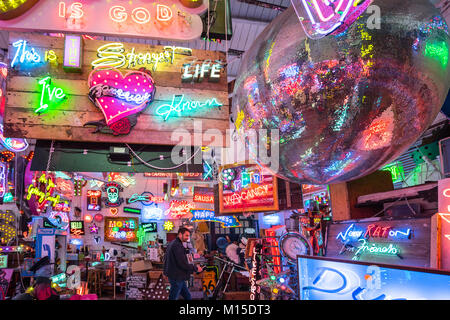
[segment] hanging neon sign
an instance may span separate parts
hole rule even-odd
[[[163,63],[172,64],[175,62],[175,54],[191,56],[192,54],[192,49],[188,48],[171,46],[165,46],[162,52],[153,52],[137,53],[135,48],[133,47],[130,52],[125,52],[124,44],[120,43],[109,43],[97,48],[97,54],[98,58],[91,63],[93,68],[102,67],[106,67],[119,69],[121,68],[132,69],[138,67],[145,67],[156,71],[159,64]]]
[[[184,95],[173,95],[171,104],[164,104],[159,106],[156,110],[156,114],[165,118],[163,119],[166,120],[175,113],[181,118],[183,112],[189,114],[197,109],[204,109],[219,108],[224,106],[218,102],[215,98],[208,99],[204,102],[188,100],[185,100]]]
[[[3,126],[4,125],[0,124],[0,141],[5,148],[12,152],[21,152],[25,151],[28,147],[29,145],[26,139],[14,138],[8,138],[4,137],[3,132]]]
[[[39,81],[38,83],[41,87],[41,91],[40,102],[39,107],[35,111],[35,113],[40,114],[47,111],[49,107],[60,103],[66,98],[66,94],[64,93],[63,89],[52,85],[52,81],[50,76],[47,76]]]
[[[235,216],[215,216],[215,212],[211,210],[203,209],[198,209],[196,210],[191,210],[193,216],[190,221],[193,222],[205,221],[221,223],[223,228],[232,227],[239,227],[242,225],[241,224]]]
[[[102,112],[108,128],[116,135],[128,134],[136,123],[136,120],[130,120],[130,117],[138,114],[150,105],[153,101],[156,88],[153,79],[150,74],[138,71],[129,72],[124,77],[119,70],[97,69],[90,73],[88,83],[90,88],[89,93],[89,98]],[[104,126],[98,122],[89,122],[84,125],[97,125],[97,131],[101,130]]]
[[[120,198],[119,195],[120,192],[123,191],[123,187],[119,184],[114,182],[108,182],[103,186],[102,190],[106,192],[108,197],[104,198],[104,200],[105,206],[110,207],[117,207],[121,205],[123,201],[123,198]]]

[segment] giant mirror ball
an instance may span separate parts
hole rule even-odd
[[[339,30],[316,41],[307,37],[292,6],[286,10],[267,26],[243,57],[240,72],[236,80],[233,101],[232,115],[238,137],[247,144],[251,153],[256,154],[257,146],[248,136],[250,129],[279,129],[279,169],[271,172],[294,182],[306,184],[326,184],[343,182],[359,178],[373,172],[395,159],[408,149],[434,121],[442,106],[449,87],[449,38],[447,25],[437,9],[427,0],[376,0],[371,3],[380,9],[379,29],[372,11],[367,9],[346,31]]]

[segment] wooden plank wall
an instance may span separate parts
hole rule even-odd
[[[353,223],[355,223],[356,228],[366,230],[367,226],[371,224],[375,224],[382,227],[391,226],[392,229],[403,231],[410,228],[412,232],[411,239],[403,239],[381,238],[377,237],[368,239],[368,243],[374,243],[388,245],[391,243],[399,248],[401,257],[386,255],[376,255],[364,253],[358,261],[420,267],[431,267],[430,262],[436,258],[430,256],[437,253],[434,249],[433,254],[431,249],[432,241],[432,218],[421,218],[419,219],[409,219],[386,221],[335,223],[330,225],[328,233],[328,240],[326,257],[349,260],[354,256],[354,252],[346,251],[339,255],[339,253],[343,245],[341,239],[335,239],[340,232],[345,233],[346,229]]]
[[[229,127],[229,107],[226,68],[221,69],[220,81],[215,83],[205,79],[200,83],[187,83],[181,81],[182,66],[196,58],[200,61],[209,59],[225,61],[225,53],[201,50],[192,50],[192,56],[176,54],[173,64],[160,63],[156,71],[151,70],[156,86],[156,94],[153,103],[139,115],[137,124],[128,135],[122,136],[94,133],[94,127],[82,127],[85,122],[103,120],[103,113],[88,98],[89,88],[87,82],[89,74],[93,69],[91,64],[97,57],[97,48],[110,42],[93,40],[84,40],[84,49],[82,73],[67,73],[62,69],[63,61],[64,38],[59,38],[33,34],[11,32],[9,40],[9,63],[14,57],[17,49],[11,44],[20,39],[28,40],[27,48],[33,47],[43,58],[45,50],[52,50],[56,53],[58,65],[43,63],[34,68],[21,65],[9,70],[4,125],[5,136],[40,139],[103,142],[125,142],[129,143],[175,145],[179,142],[170,140],[173,129],[182,128],[194,133],[194,120],[201,120],[203,132],[209,129],[219,129],[225,137],[225,132]],[[174,115],[166,121],[154,113],[158,106],[172,101],[172,96],[182,94],[187,98],[203,102],[214,97],[223,107],[203,111],[197,110],[196,114],[180,118]],[[39,105],[40,93],[38,81],[48,75],[52,75],[52,84],[64,89],[68,98],[45,113],[38,115],[33,112]],[[130,52],[134,46],[136,53],[155,52],[163,51],[163,46],[124,43],[125,52]],[[219,139],[210,145],[221,146],[225,143],[225,139]],[[208,144],[210,138],[206,137],[201,144]],[[119,69],[123,74],[131,70]]]

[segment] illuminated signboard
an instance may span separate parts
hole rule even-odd
[[[65,35],[64,59],[63,67],[65,71],[72,72],[79,72],[81,71],[83,59],[82,60],[83,50],[83,44],[81,36],[77,35]]]
[[[0,269],[5,268],[7,268],[8,264],[8,256],[6,255],[0,255]]]
[[[204,4],[196,8],[190,8],[175,0],[146,1],[142,0],[126,1],[115,0],[103,1],[89,0],[67,1],[41,0],[28,10],[27,14],[17,14],[15,19],[0,21],[0,29],[27,31],[76,33],[93,34],[125,37],[140,37],[170,40],[192,40],[200,37],[203,29],[203,24],[200,15],[208,8]]]
[[[220,169],[219,186],[219,192],[220,214],[250,211],[250,212],[265,211],[274,211],[278,210],[278,205],[277,182],[276,177],[266,173],[260,166],[249,164],[244,165],[232,166],[227,166]]]
[[[307,36],[313,39],[319,39],[339,29],[339,30],[352,24],[368,7],[372,1],[370,0],[363,1],[359,0],[309,0],[291,0],[293,6]]]
[[[155,222],[149,222],[151,223],[146,223],[142,224],[142,229],[143,227],[144,232],[153,233],[157,232],[157,223]]]
[[[0,244],[5,245],[7,244],[16,237],[16,227],[15,223],[16,221],[15,216],[13,213],[0,211]]]
[[[7,182],[8,169],[7,165],[4,163],[0,162],[0,198],[3,197],[4,197],[8,190],[8,180]]]
[[[446,269],[446,270],[450,269],[450,178],[438,180],[438,222],[438,230],[440,230],[440,234],[437,235],[440,249],[438,253],[438,268]]]
[[[26,139],[10,138],[8,138],[4,137],[3,132],[3,126],[4,125],[0,124],[0,141],[3,146],[7,149],[12,152],[20,152],[25,151],[28,147],[29,145]]]
[[[141,212],[142,213],[141,218],[143,222],[145,222],[153,220],[160,220],[164,219],[164,213],[162,209],[157,207],[152,207],[144,207]]]
[[[8,88],[9,99],[5,101],[4,135],[23,138],[114,143],[142,143],[176,145],[178,140],[163,132],[170,133],[182,127],[191,133],[197,132],[199,127],[194,124],[195,120],[201,121],[201,133],[213,129],[223,132],[223,136],[212,139],[208,136],[201,135],[202,139],[193,139],[192,144],[206,146],[223,146],[229,123],[229,106],[226,68],[221,68],[219,80],[187,83],[182,80],[183,66],[197,62],[220,61],[226,64],[226,57],[223,52],[192,49],[179,46],[159,46],[136,43],[112,42],[75,38],[69,35],[64,38],[41,35],[9,32],[10,44],[8,52],[11,69]],[[115,173],[111,175],[111,182],[117,182],[126,187],[134,183],[136,179]],[[82,62],[80,69],[68,67]],[[216,76],[218,71],[214,69],[212,76]]]
[[[119,195],[122,190],[123,192],[123,188],[120,184],[113,182],[109,182],[104,184],[102,188],[102,190],[106,192],[107,196],[108,197],[104,198],[104,202],[105,206],[110,207],[118,207],[122,204],[123,200]]]
[[[38,202],[38,211],[42,210],[48,202],[52,207],[56,207],[59,204],[63,202],[60,199],[60,195],[54,195],[55,193],[56,186],[54,182],[54,175],[50,173],[47,175],[44,173],[41,174],[38,172],[34,175],[33,184],[28,186],[26,199],[30,201],[33,195]]]
[[[242,225],[241,224],[235,216],[215,216],[215,215],[214,211],[206,209],[197,209],[191,211],[193,216],[192,217],[190,221],[193,222],[205,221],[222,223],[221,224],[223,228],[232,227],[239,227]]]
[[[138,240],[137,234],[139,227],[139,218],[131,218],[125,217],[117,218],[105,217],[105,241],[122,242],[137,242]]]
[[[199,187],[194,187],[194,197],[193,201],[195,202],[206,203],[214,203],[214,193],[213,188]]]
[[[184,200],[180,201],[176,200],[172,200],[170,203],[170,208],[165,211],[165,215],[172,219],[186,218],[191,217],[191,210],[195,208],[193,204],[189,202]]]
[[[70,233],[71,235],[80,236],[85,235],[84,226],[84,221],[70,221]]]
[[[150,206],[155,204],[156,203],[163,203],[164,201],[164,197],[162,196],[154,196],[153,193],[149,192],[144,192],[140,195],[135,193],[131,197],[126,199],[126,204],[130,204],[138,202],[145,206]]]
[[[88,190],[87,193],[87,210],[90,211],[100,211],[101,209],[101,198],[102,192],[99,190]]]
[[[402,267],[377,263],[373,264],[318,257],[298,256],[298,269],[300,300],[450,300],[450,273],[445,271],[439,271],[435,269],[415,268]]]
[[[419,218],[415,219],[386,220],[378,219],[375,221],[366,221],[335,222],[328,227],[327,257],[360,261],[401,265],[407,265],[421,267],[431,267],[434,259],[430,250],[418,250],[414,248],[425,247],[430,248],[434,246],[431,234],[431,218]]]

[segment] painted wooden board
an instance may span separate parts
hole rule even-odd
[[[421,267],[431,267],[431,262],[437,258],[430,255],[432,251],[431,247],[435,241],[432,241],[432,218],[420,218],[418,219],[411,219],[393,220],[389,221],[383,220],[367,222],[356,222],[334,223],[330,225],[328,232],[328,240],[326,257],[352,260],[353,258],[359,261]],[[365,246],[368,248],[363,248],[364,242],[361,240],[368,229],[370,229],[370,237],[366,238]],[[376,227],[380,227],[378,235]],[[381,248],[387,248],[384,253]],[[406,237],[407,230],[411,230]],[[354,258],[357,254],[358,258]]]
[[[82,125],[88,122],[104,120],[103,112],[88,98],[89,91],[88,78],[93,69],[92,62],[99,58],[98,48],[111,43],[103,41],[84,40],[83,62],[80,74],[64,72],[63,66],[64,38],[27,34],[10,33],[9,65],[14,61],[14,67],[9,69],[7,88],[7,102],[5,110],[4,130],[6,136],[22,138],[68,140],[72,141],[119,142],[146,144],[155,144],[176,145],[179,140],[177,136],[175,140],[170,139],[174,130],[183,129],[192,134],[213,130],[217,133],[221,133],[222,137],[214,140],[210,145],[223,146],[226,141],[226,131],[229,127],[229,105],[226,69],[221,67],[219,81],[214,82],[205,77],[202,82],[182,82],[183,64],[201,64],[205,61],[219,61],[225,65],[225,53],[181,48],[169,48],[161,46],[151,46],[140,44],[115,44],[124,49],[124,54],[131,52],[144,54],[149,53],[148,58],[155,52],[163,52],[168,60],[158,62],[155,69],[155,63],[136,65],[134,70],[144,67],[149,68],[156,87],[153,102],[138,115],[136,124],[128,135],[115,135],[104,133],[93,133],[96,128]],[[40,105],[42,94],[42,86],[39,81],[50,74],[51,84],[64,90],[66,97],[58,103],[51,106],[41,115],[34,112]],[[213,99],[216,103],[192,110],[186,110],[180,114],[173,110],[167,117],[156,110],[160,107],[166,110],[180,102],[196,101],[203,103]],[[27,61],[21,64],[17,41],[27,41],[27,50],[43,57],[52,55],[56,60],[52,62],[40,60],[39,62]],[[123,67],[118,69],[123,75],[133,70]],[[211,137],[203,137],[201,144],[208,145]]]

